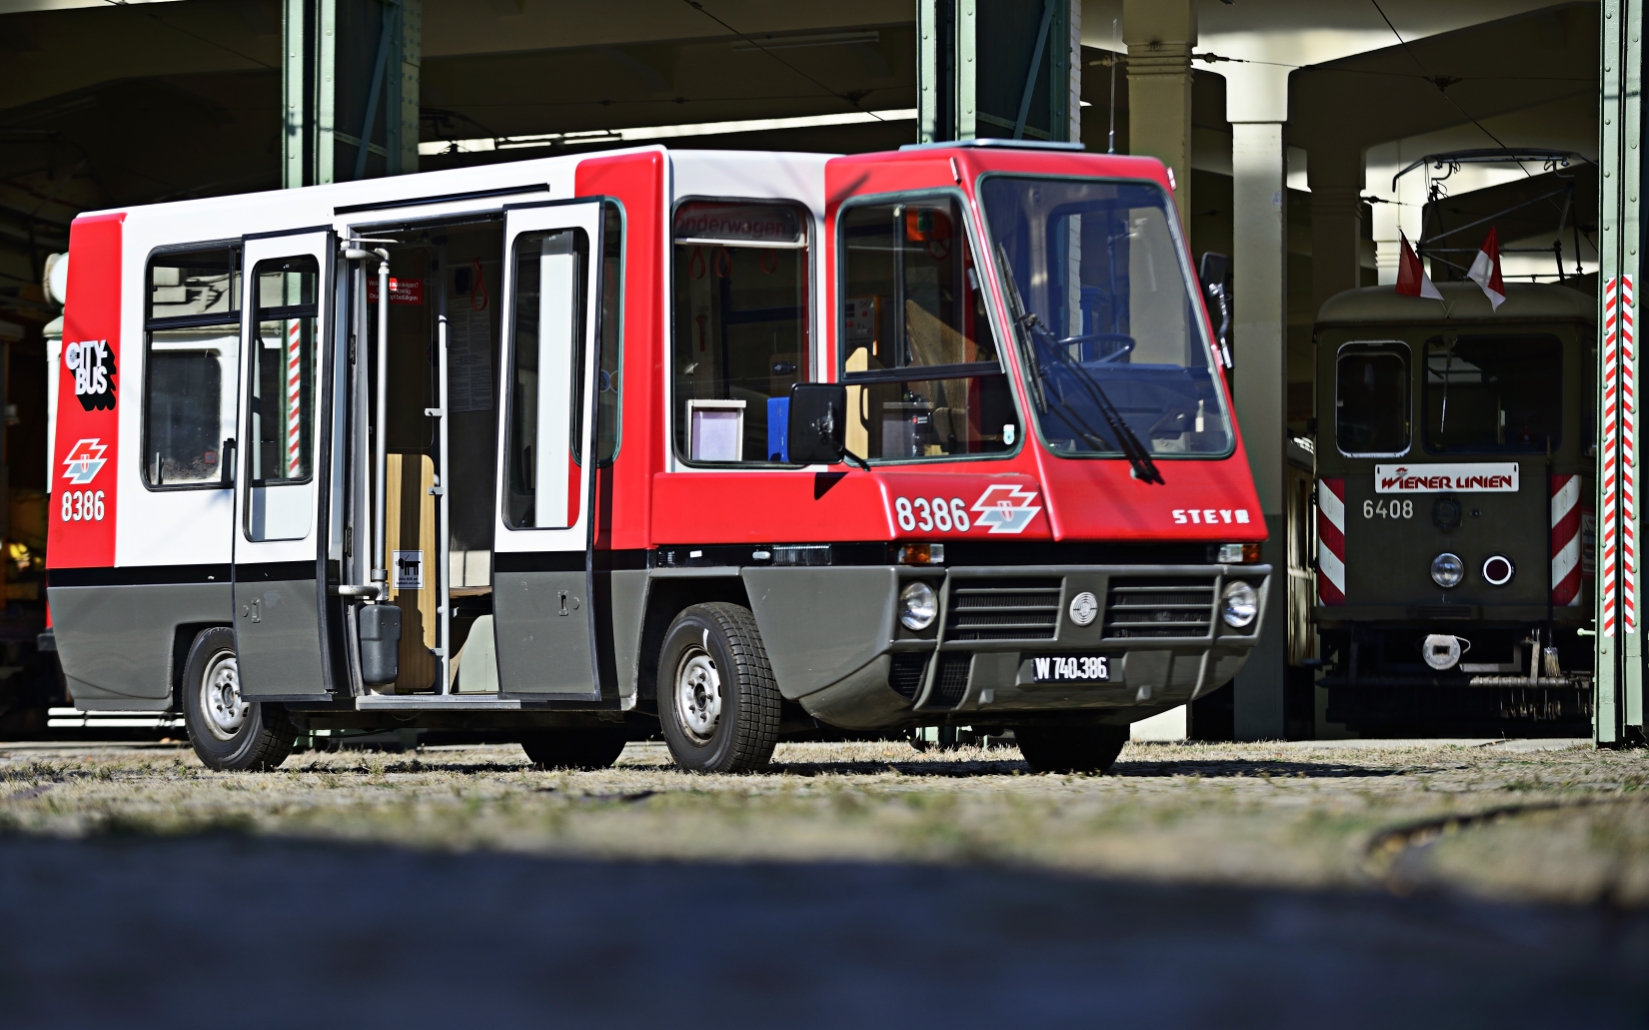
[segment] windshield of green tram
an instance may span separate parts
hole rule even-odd
[[[1153,183],[995,176],[982,182],[981,197],[1021,353],[1025,355],[1033,409],[1043,440],[1057,455],[1106,456],[1141,450],[1151,457],[1221,457],[1233,450],[1231,425],[1169,196]]]

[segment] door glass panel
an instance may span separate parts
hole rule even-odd
[[[507,452],[508,470],[504,517],[509,528],[567,528],[577,523],[581,485],[586,271],[589,257],[589,239],[581,228],[522,233],[514,241],[513,256],[511,407]]]
[[[250,540],[297,539],[307,535],[311,523],[312,473],[315,429],[314,400],[318,360],[316,343],[318,270],[316,259],[307,256],[260,262],[254,272],[256,308],[254,312],[248,366],[249,382],[246,453],[247,494],[246,533]]]
[[[1399,343],[1349,344],[1339,354],[1336,375],[1336,439],[1340,452],[1349,455],[1397,455],[1408,451],[1410,433],[1409,372],[1408,347]]]

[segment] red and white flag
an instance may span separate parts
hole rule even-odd
[[[1506,300],[1498,246],[1497,229],[1492,227],[1467,273],[1467,278],[1477,283],[1488,298],[1495,311]]]
[[[1402,250],[1395,292],[1404,295],[1442,300],[1441,294],[1425,272],[1422,262],[1408,242],[1405,235],[1400,232]]]

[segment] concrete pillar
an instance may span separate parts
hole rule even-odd
[[[1362,192],[1365,178],[1361,148],[1353,142],[1336,146],[1319,146],[1311,149],[1307,177],[1311,192],[1314,308],[1320,308],[1325,300],[1338,293],[1361,285]]]
[[[1262,554],[1273,569],[1261,640],[1235,681],[1234,732],[1238,740],[1279,739],[1285,734],[1284,687],[1286,640],[1287,543],[1285,505],[1287,270],[1287,210],[1286,165],[1287,69],[1261,64],[1238,64],[1227,71],[1227,108],[1233,132],[1233,266],[1235,305],[1233,331],[1235,407],[1269,534]]]
[[[1128,55],[1127,66],[1129,97],[1129,154],[1159,157],[1173,171],[1176,181],[1176,201],[1182,226],[1189,228],[1191,208],[1191,126],[1192,92],[1191,53],[1196,41],[1196,18],[1192,0],[1124,0],[1122,32]]]

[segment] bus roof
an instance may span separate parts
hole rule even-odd
[[[1506,299],[1497,312],[1475,281],[1437,283],[1444,300],[1440,301],[1397,294],[1392,286],[1367,287],[1340,292],[1324,302],[1317,317],[1318,324],[1379,323],[1433,323],[1457,321],[1507,319],[1579,320],[1596,324],[1596,301],[1591,295],[1553,284],[1506,283]]]

